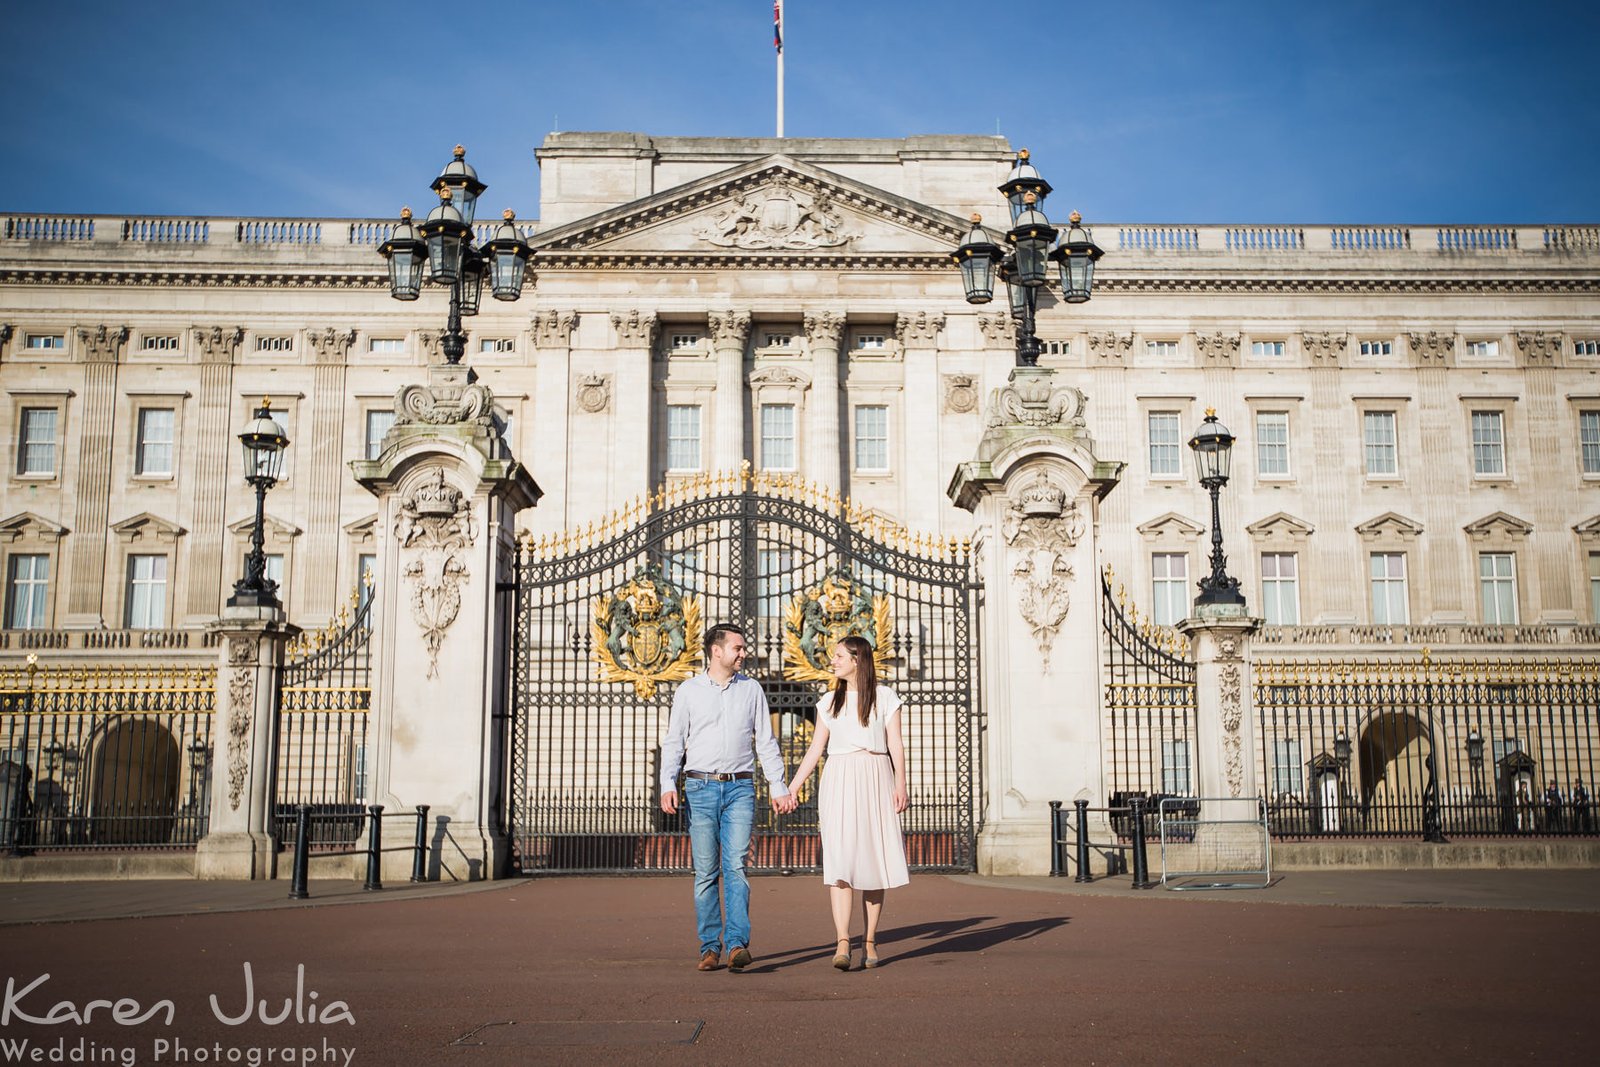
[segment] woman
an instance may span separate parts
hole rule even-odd
[[[908,807],[905,757],[899,717],[900,699],[891,689],[877,684],[872,645],[859,636],[849,636],[835,645],[830,666],[837,681],[833,692],[818,701],[814,738],[788,789],[794,796],[827,750],[818,796],[824,872],[838,943],[832,966],[845,971],[851,966],[850,926],[854,891],[860,890],[864,920],[864,967],[877,967],[876,938],[886,890],[908,884],[909,877],[898,815]]]

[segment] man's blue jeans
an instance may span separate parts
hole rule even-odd
[[[752,778],[722,782],[687,777],[684,788],[687,803],[694,870],[694,891],[700,953],[750,945],[749,890],[745,867],[752,837],[755,812],[755,790]]]

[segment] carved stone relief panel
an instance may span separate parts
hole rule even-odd
[[[603,412],[608,408],[610,400],[612,376],[607,374],[583,374],[578,377],[575,395],[575,401],[578,409],[591,414]]]
[[[979,393],[976,376],[964,374],[948,374],[942,376],[944,401],[943,408],[945,413],[962,414],[971,413],[977,409],[979,401]]]
[[[435,468],[401,499],[395,532],[401,552],[401,574],[410,587],[410,606],[412,619],[420,629],[429,659],[428,678],[436,678],[438,653],[447,630],[458,616],[461,600],[461,588],[471,578],[462,551],[475,543],[478,531],[470,499],[448,481],[443,468]]]

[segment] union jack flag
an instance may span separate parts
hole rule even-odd
[[[777,53],[781,54],[783,49],[782,40],[782,0],[774,0],[774,46]]]

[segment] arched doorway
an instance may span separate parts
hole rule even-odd
[[[123,719],[108,726],[93,748],[90,766],[90,839],[94,844],[159,845],[169,844],[175,820],[181,767],[179,745],[168,728],[151,719]]]
[[[1362,730],[1359,742],[1359,771],[1362,809],[1366,813],[1367,829],[1376,832],[1421,832],[1425,785],[1428,777],[1426,762],[1431,752],[1428,726],[1413,713],[1402,711],[1388,711],[1373,715]]]

